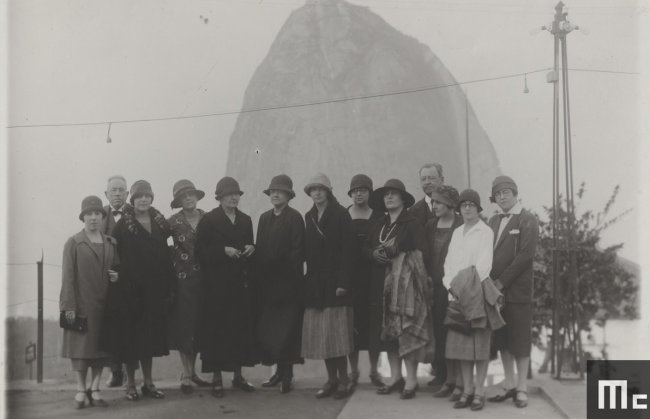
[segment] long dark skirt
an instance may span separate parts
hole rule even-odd
[[[260,357],[263,365],[273,365],[277,363],[289,364],[301,364],[305,361],[300,357],[301,345],[301,337],[303,310],[301,306],[297,304],[287,304],[282,306],[268,306],[263,309],[258,323],[257,334],[259,342]]]
[[[175,304],[170,315],[168,327],[168,345],[170,350],[177,350],[186,354],[194,354],[198,349],[197,339],[198,335],[198,325],[200,309],[201,284],[199,276],[192,276],[187,278],[177,279],[177,296]]]

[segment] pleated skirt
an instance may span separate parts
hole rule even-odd
[[[354,322],[353,307],[328,307],[323,309],[307,308],[304,313],[302,332],[302,345],[301,356],[310,359],[325,359],[349,355],[354,350]]]

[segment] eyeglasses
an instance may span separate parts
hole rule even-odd
[[[509,189],[502,189],[494,194],[495,199],[496,198],[503,197],[507,198],[513,196],[513,191]]]
[[[461,209],[462,208],[477,208],[477,206],[476,204],[472,202],[467,201],[460,204]]]

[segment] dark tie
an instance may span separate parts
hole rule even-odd
[[[498,215],[502,218],[501,219],[505,218],[509,218],[512,214],[506,213],[502,213]]]
[[[113,209],[112,214],[114,217],[118,215],[119,213],[121,216],[122,212],[121,210],[114,210]]]

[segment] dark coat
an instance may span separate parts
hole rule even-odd
[[[167,239],[170,235],[169,226],[162,215],[153,208],[150,210],[151,224],[151,234],[134,217],[123,215],[113,230],[114,236],[118,243],[118,251],[121,263],[119,281],[109,284],[109,290],[105,322],[107,332],[102,341],[112,355],[125,361],[132,361],[168,354],[167,335],[167,319],[175,298],[176,290],[176,280]]]
[[[303,293],[304,277],[303,273],[304,255],[304,240],[305,230],[303,218],[298,211],[287,206],[277,217],[271,209],[260,216],[257,233],[255,258],[256,262],[259,306],[262,312],[257,323],[257,336],[259,340],[261,360],[268,365],[279,362],[302,363],[303,361],[300,356],[303,309]]]
[[[501,282],[506,302],[519,303],[532,303],[533,262],[539,231],[536,217],[523,208],[520,215],[512,214],[504,230],[495,245],[494,250],[493,264],[490,277]],[[501,219],[499,215],[494,215],[488,223],[493,230],[496,241]]]
[[[83,230],[67,240],[64,247],[62,269],[62,284],[60,296],[60,311],[74,311],[77,316],[86,317],[88,322],[88,331],[84,333],[63,329],[63,340],[62,357],[67,358],[81,359],[102,358],[108,357],[107,353],[99,350],[99,342],[102,331],[102,324],[109,281],[108,274],[109,269],[118,270],[119,259],[117,254],[116,241],[111,237],[103,235],[103,252],[98,253]]]
[[[424,197],[422,199],[416,202],[409,210],[409,214],[415,218],[422,226],[426,225],[428,221],[434,217],[434,215],[431,210]]]
[[[285,303],[302,302],[302,288],[304,280],[303,276],[305,226],[301,214],[296,210],[290,207],[286,207],[279,216],[275,216],[272,209],[260,215],[257,234],[255,259],[257,263],[259,287],[261,302],[265,305],[281,306]]]
[[[307,266],[307,272],[305,284],[305,306],[311,308],[318,308],[353,305],[352,289],[353,285],[352,270],[352,264],[354,255],[355,239],[352,231],[351,218],[347,210],[336,201],[330,200],[320,220],[315,206],[305,214],[306,233],[305,246],[305,251]],[[336,296],[336,288],[346,289],[348,293],[343,296]]]
[[[104,234],[111,235],[113,234],[113,230],[117,223],[112,213],[112,208],[109,204],[109,206],[104,206],[104,210],[105,210],[107,215],[103,218],[102,223],[102,231]],[[130,209],[128,204],[125,203],[123,207],[123,211],[127,211]]]
[[[248,260],[229,258],[225,253],[225,247],[233,247],[243,252],[245,245],[253,245],[253,231],[251,218],[237,209],[234,225],[220,206],[203,216],[197,227],[197,239],[195,249],[195,256],[198,260],[203,274],[203,294],[204,298],[199,336],[199,343],[204,373],[219,370],[231,371],[238,366],[251,366],[255,364],[254,326],[255,314],[253,310],[254,288],[252,269],[252,261]]]
[[[436,216],[428,220],[425,227],[425,234],[429,253],[425,257],[429,259],[428,265],[430,266],[431,273],[434,286],[439,287],[443,286],[442,281],[444,274],[444,261],[446,257],[451,239],[451,234],[448,239],[444,244],[439,255],[437,261],[432,259],[433,255],[432,254],[434,248],[435,234],[437,229],[438,219]],[[464,223],[462,217],[458,214],[454,214],[454,220],[450,228],[452,231]]]

